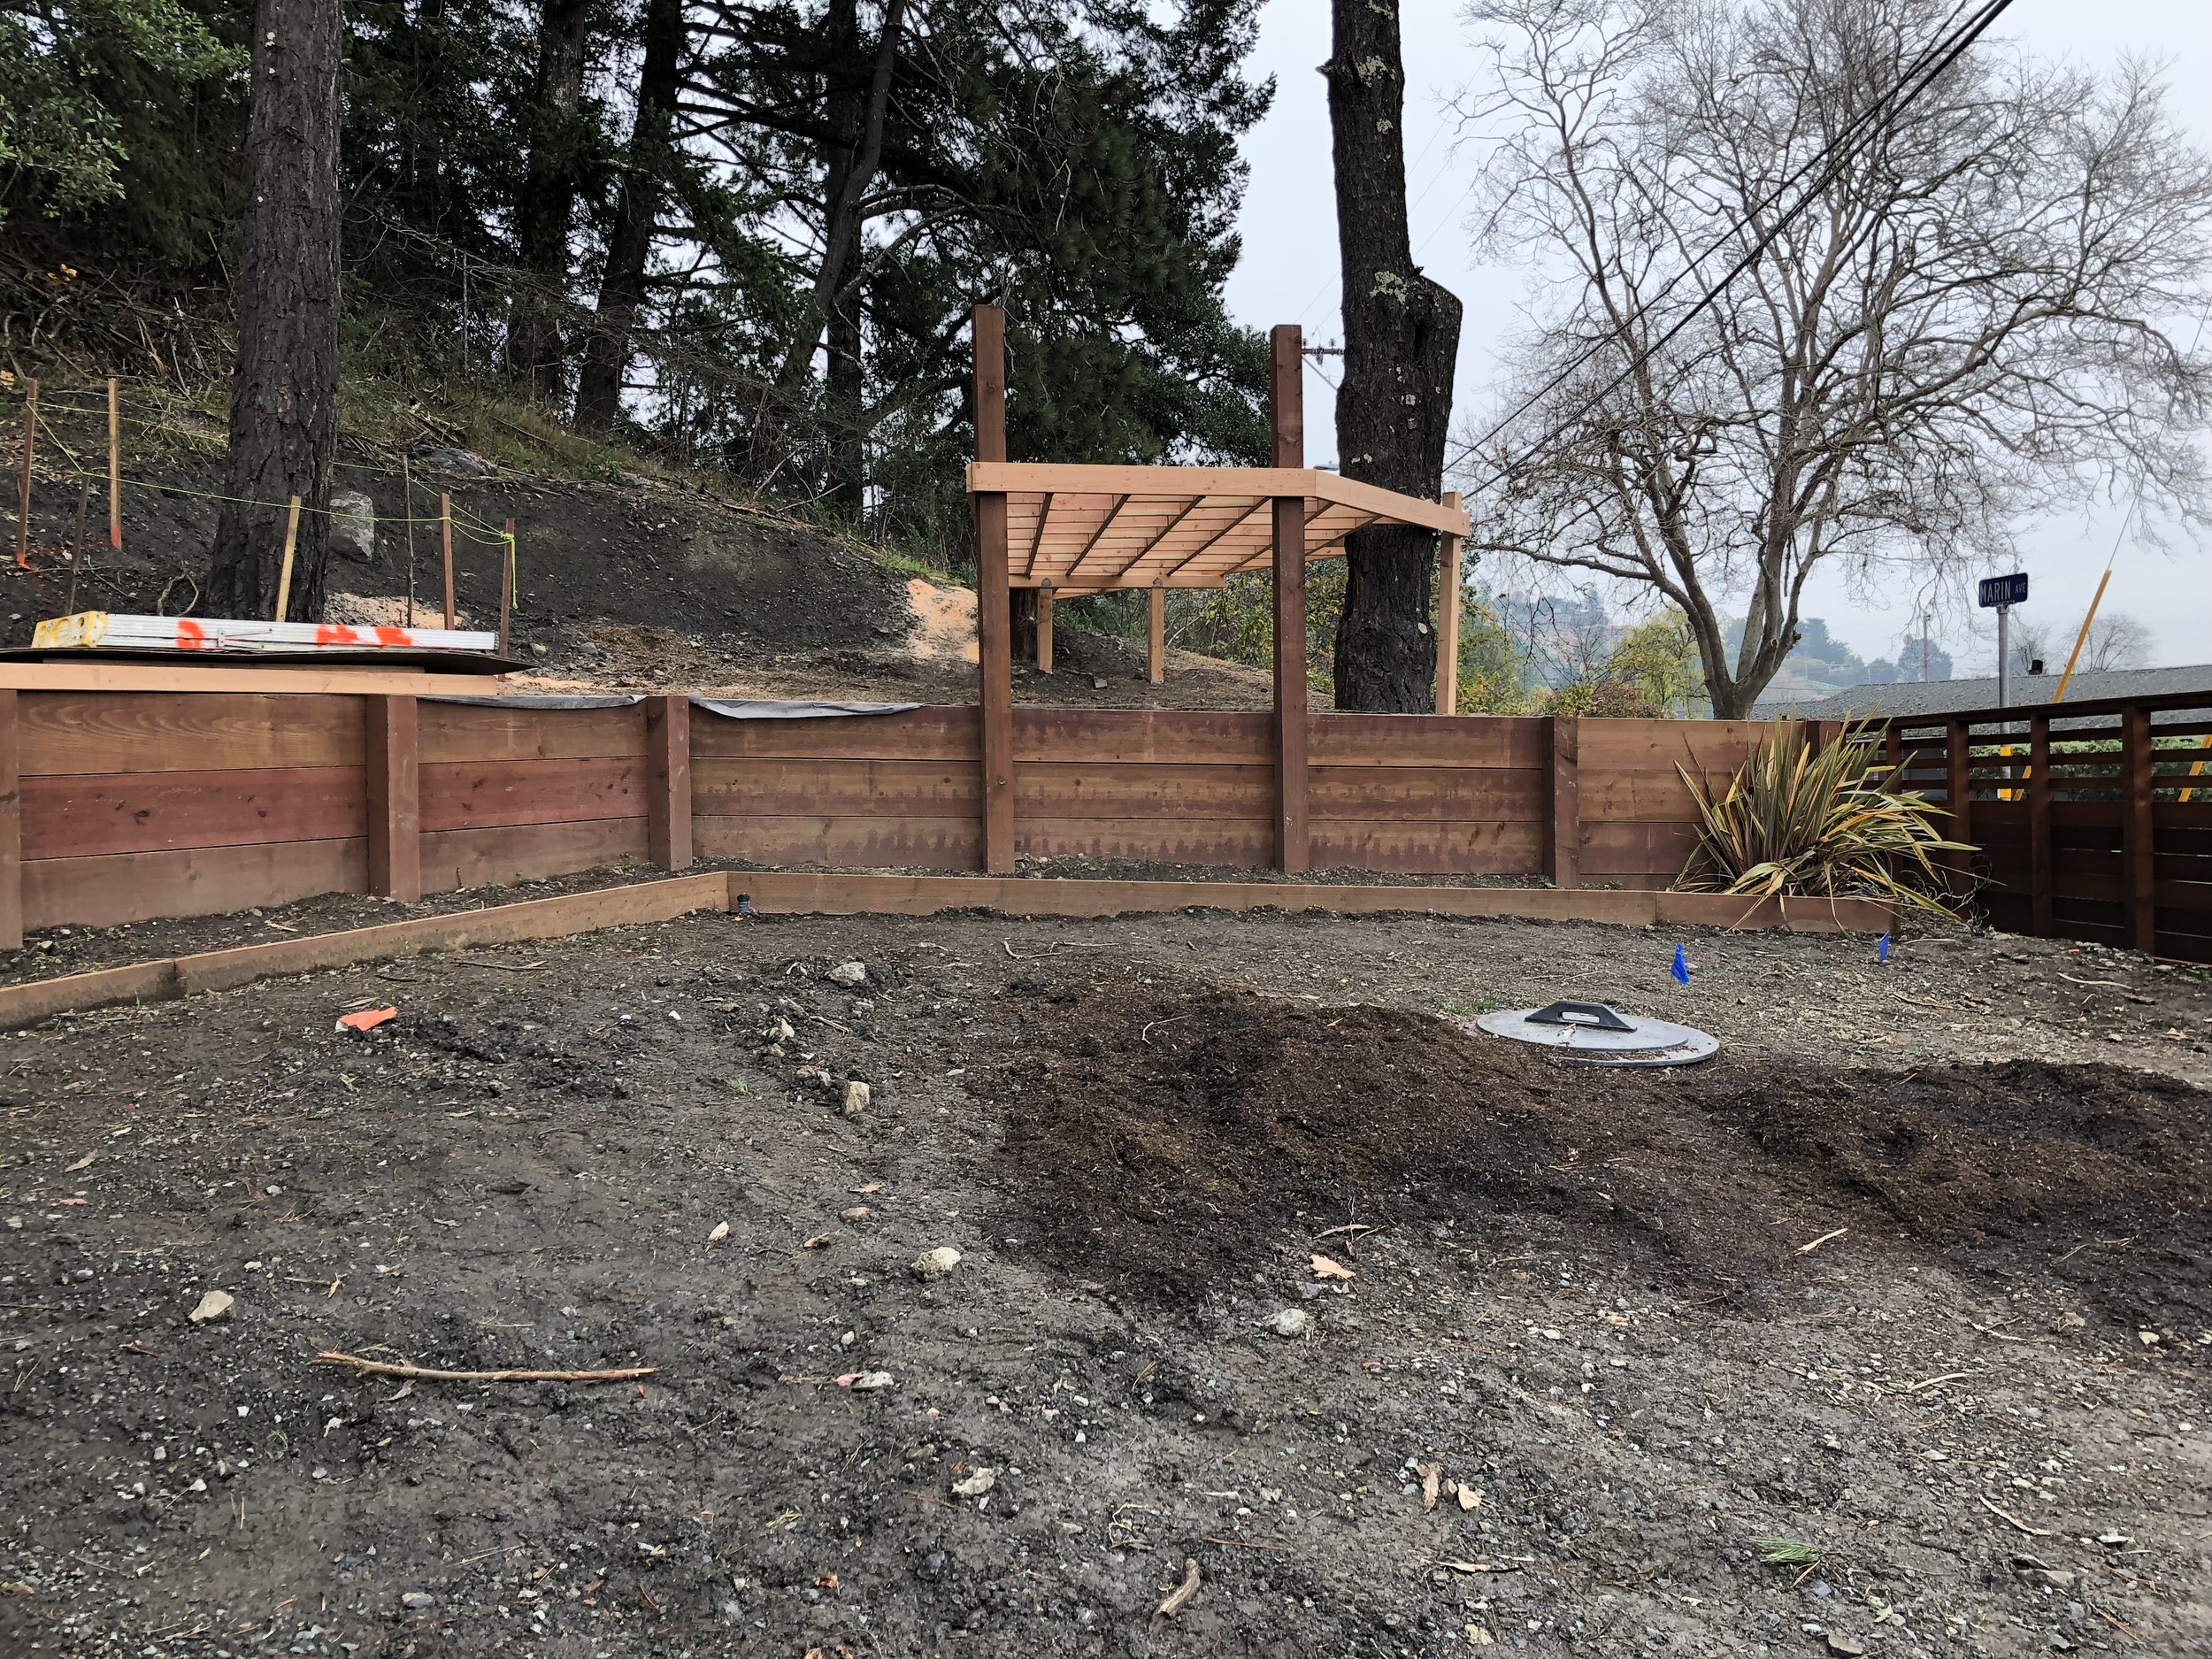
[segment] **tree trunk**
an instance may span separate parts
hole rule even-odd
[[[205,614],[235,618],[270,617],[278,590],[290,495],[303,502],[288,607],[290,620],[315,620],[322,606],[327,549],[329,472],[337,434],[342,9],[326,0],[258,0],[253,26],[243,255],[237,295],[238,347],[225,493],[202,601]]]
[[[646,12],[637,112],[626,160],[592,330],[586,349],[577,402],[576,423],[588,431],[611,432],[620,419],[622,388],[629,355],[629,339],[645,296],[646,275],[672,156],[670,136],[677,102],[680,61],[687,35],[684,0],[649,0]]]
[[[1402,134],[1403,73],[1397,6],[1370,0],[1333,0],[1333,42],[1327,75],[1342,281],[1344,373],[1336,404],[1339,465],[1345,476],[1431,499],[1440,495],[1462,311],[1459,299],[1414,267],[1409,242]],[[1333,655],[1338,708],[1390,712],[1427,712],[1433,698],[1436,636],[1429,617],[1437,538],[1432,531],[1378,526],[1347,539],[1348,581]]]
[[[865,512],[864,396],[861,289],[856,284],[845,288],[833,303],[828,320],[826,397],[828,503],[849,524],[859,526]]]
[[[532,398],[557,403],[565,395],[563,319],[575,204],[590,139],[581,118],[592,0],[544,0],[540,8],[538,56],[533,91],[527,170],[517,205],[520,262],[534,280],[513,298],[508,346],[509,367]]]

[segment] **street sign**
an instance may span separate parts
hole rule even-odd
[[[2008,575],[1982,579],[1979,583],[1979,605],[1983,608],[2000,608],[2025,603],[2028,597],[2028,575],[2023,572]]]

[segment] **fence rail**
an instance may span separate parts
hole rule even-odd
[[[2200,693],[1887,718],[1872,724],[1889,756],[1903,763],[1903,780],[1952,812],[1951,835],[1980,849],[1958,867],[1977,882],[1992,923],[2010,931],[2103,942],[2183,960],[2212,961],[2212,695]]]

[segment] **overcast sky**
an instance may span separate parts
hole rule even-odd
[[[1245,254],[1228,289],[1233,313],[1250,326],[1299,321],[1310,345],[1340,338],[1329,135],[1324,81],[1315,69],[1329,54],[1329,8],[1324,0],[1272,0],[1264,12],[1256,69],[1278,80],[1276,105],[1244,145],[1252,172],[1240,224]],[[1525,287],[1520,271],[1476,264],[1466,229],[1474,157],[1454,150],[1449,98],[1482,72],[1455,0],[1404,0],[1409,196],[1417,261],[1466,303],[1456,392],[1460,418],[1490,408],[1496,344],[1514,325]],[[2170,106],[2200,142],[2212,147],[2212,23],[2203,0],[2016,0],[1997,28],[2039,54],[2103,66],[2124,50],[2169,60]],[[2132,535],[2120,543],[2105,609],[2134,614],[2154,631],[2158,663],[2212,662],[2212,538],[2170,538],[2170,551],[2146,546]],[[2032,575],[2030,614],[2070,639],[2119,534],[2124,511],[2113,507],[2023,528],[2019,566]],[[1809,583],[1807,608],[1867,658],[1893,656],[1916,611],[1916,595],[1905,591],[1870,603],[1847,594],[1840,579],[1821,572]],[[1939,614],[1936,636],[1958,657],[1960,673],[1993,672],[1993,639],[1984,617]],[[1333,391],[1310,365],[1307,387],[1309,458],[1332,463]]]

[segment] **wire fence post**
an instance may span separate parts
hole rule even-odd
[[[27,398],[19,497],[19,527],[16,562],[19,568],[28,568],[29,528],[35,446],[37,416],[38,380],[27,378],[25,383]]]
[[[107,381],[109,438],[109,480],[110,541],[111,549],[119,551],[123,544],[120,503],[120,438],[119,379],[111,375]]]

